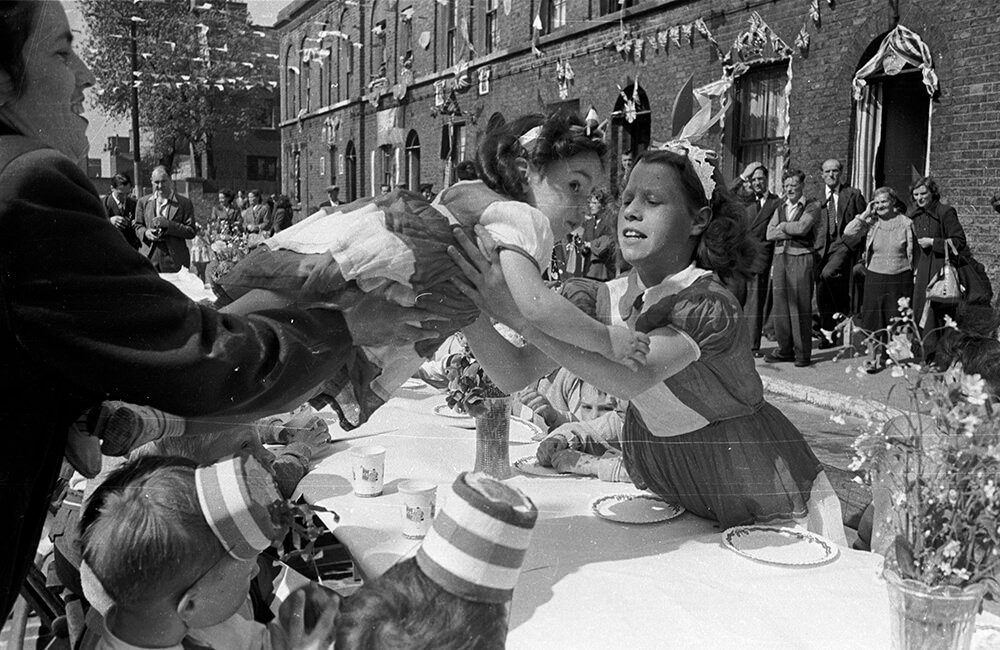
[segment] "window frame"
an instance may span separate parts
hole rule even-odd
[[[787,77],[787,60],[768,62],[754,65],[735,81],[731,142],[729,149],[732,153],[734,176],[750,161],[760,161],[769,169],[769,190],[781,194],[781,177],[787,162],[787,149],[781,127],[784,116],[783,95]],[[765,100],[765,109],[759,120],[764,124],[762,137],[747,137],[744,132],[747,126],[745,118],[749,103],[755,99],[749,96],[753,89],[751,85],[766,80],[770,83]],[[768,135],[768,122],[773,119],[775,126],[773,135]]]

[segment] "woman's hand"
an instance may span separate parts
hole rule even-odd
[[[465,275],[465,279],[457,278],[452,279],[453,284],[486,314],[495,320],[500,321],[518,331],[522,331],[527,325],[511,295],[501,268],[496,244],[486,229],[477,224],[475,231],[478,241],[478,246],[470,240],[464,231],[459,228],[453,229],[454,235],[465,254],[465,258],[453,245],[448,248],[449,254]]]
[[[918,245],[925,249],[932,247],[934,242],[934,238],[928,237],[921,237],[917,239]]]
[[[285,641],[289,650],[324,650],[331,647],[336,634],[336,619],[339,613],[340,600],[337,595],[322,588],[309,586],[295,590],[279,607],[279,625],[286,636]]]

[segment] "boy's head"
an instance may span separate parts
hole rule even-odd
[[[211,626],[230,618],[246,600],[250,582],[257,572],[256,555],[280,534],[270,519],[270,504],[280,499],[271,477],[252,458],[232,458],[201,469],[188,459],[148,456],[132,461],[112,473],[87,502],[81,521],[84,561],[117,607],[136,613],[173,611],[190,629]]]
[[[455,481],[446,495],[445,504],[415,556],[396,565],[379,578],[366,584],[343,605],[337,627],[337,649],[400,649],[418,647],[449,649],[470,648],[504,648],[507,628],[507,611],[537,516],[537,508],[525,495],[485,475],[462,473]]]
[[[456,650],[470,648],[481,650],[500,650],[505,647],[507,616],[505,604],[473,602],[450,594],[425,575],[412,557],[396,564],[374,581],[370,581],[342,603],[337,623],[336,648],[350,650],[407,650],[411,648],[434,648],[438,650]]]

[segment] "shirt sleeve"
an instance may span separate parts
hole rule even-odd
[[[11,338],[22,390],[30,390],[33,385],[58,385],[61,390],[98,400],[111,396],[185,416],[211,414],[275,412],[337,372],[351,352],[351,337],[341,313],[325,309],[265,311],[245,318],[223,314],[192,302],[158,275],[146,259],[128,245],[106,218],[92,185],[69,160],[51,150],[35,150],[14,160],[0,174],[0,226],[7,236],[0,242],[0,296],[3,322]]]
[[[546,268],[552,255],[554,237],[547,217],[539,210],[521,202],[511,201],[497,201],[486,207],[479,221],[496,241],[501,249],[516,251],[533,260],[540,270]]]

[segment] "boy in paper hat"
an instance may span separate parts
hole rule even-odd
[[[320,647],[319,643],[331,636],[336,610],[335,597],[323,604],[326,611],[308,635],[302,629],[305,594],[296,594],[283,604],[279,619],[297,623],[283,627],[275,623],[264,626],[239,615],[246,602],[250,582],[257,571],[257,555],[285,534],[280,515],[283,501],[270,474],[252,457],[232,457],[201,468],[186,459],[152,456],[133,461],[113,472],[88,501],[81,522],[84,547],[84,579],[97,581],[113,604],[107,612],[97,650],[122,650],[140,648],[239,650]]]
[[[537,508],[524,494],[482,474],[461,473],[451,487],[444,506],[415,556],[399,562],[377,579],[368,583],[343,603],[337,627],[336,650],[400,650],[412,648],[434,648],[438,650],[478,649],[504,649],[507,630],[508,608],[537,517]]]

